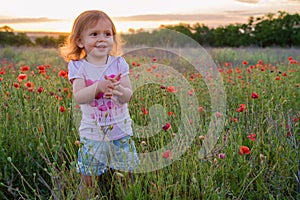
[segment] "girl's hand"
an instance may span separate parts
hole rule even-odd
[[[99,81],[98,84],[98,91],[100,91],[100,93],[103,93],[103,97],[106,98],[111,98],[113,95],[113,93],[112,93],[115,87],[113,83],[111,82],[113,81],[107,80],[102,80],[104,81]]]
[[[123,77],[122,76],[122,81],[121,78],[121,74],[116,75],[118,76],[113,76],[111,77],[105,76],[105,79],[111,81],[113,85],[112,95],[110,98],[115,101],[117,101],[120,103],[124,103],[128,102],[131,98],[132,93],[131,88],[129,76],[127,75]],[[114,96],[118,97],[117,99],[115,98],[114,97]]]

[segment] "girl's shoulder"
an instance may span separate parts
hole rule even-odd
[[[84,59],[79,59],[81,60],[70,60],[70,62],[68,64],[68,68],[73,68],[79,70],[83,64]]]

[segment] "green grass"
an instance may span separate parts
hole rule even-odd
[[[176,63],[186,69],[181,72],[195,91],[190,97],[185,90],[186,100],[196,96],[197,101],[190,111],[182,110],[180,99],[177,95],[179,91],[173,92],[160,88],[165,83],[153,83],[137,88],[129,105],[131,115],[136,126],[135,130],[144,135],[157,133],[150,137],[142,138],[134,137],[138,153],[146,153],[160,149],[179,136],[192,135],[190,147],[177,159],[176,152],[172,152],[174,158],[160,158],[172,163],[158,170],[135,174],[136,181],[128,189],[124,198],[120,180],[120,174],[110,171],[101,177],[98,185],[90,189],[89,193],[102,199],[247,199],[298,199],[300,195],[299,135],[300,107],[300,81],[299,64],[291,64],[287,58],[291,56],[300,63],[299,49],[262,49],[252,48],[224,49],[208,49],[219,69],[224,85],[226,96],[226,112],[221,113],[225,120],[218,142],[206,157],[200,157],[199,152],[206,139],[200,139],[208,130],[209,124],[213,115],[212,111],[209,91],[204,78],[183,63]],[[1,95],[0,102],[0,199],[74,199],[79,192],[80,175],[76,171],[77,146],[73,143],[79,139],[77,123],[78,108],[72,99],[71,86],[66,78],[59,75],[60,70],[66,70],[66,65],[58,55],[56,49],[38,49],[6,48],[0,50],[0,91]],[[141,56],[139,59],[128,58],[128,62],[133,71],[131,75],[132,81],[138,81],[135,75],[137,66],[131,63],[147,63],[151,65],[170,64],[167,60],[159,59],[155,62]],[[184,128],[192,133],[181,133],[180,125],[186,113],[196,113],[191,124],[192,129]],[[21,83],[19,90],[12,85],[18,82],[17,78],[20,73],[26,73],[28,78]],[[251,150],[249,155],[240,155],[240,146],[247,146]],[[46,65],[46,73],[41,75],[36,67],[42,65]],[[164,131],[160,128],[167,122],[171,122],[171,129]],[[24,84],[29,81],[35,84],[32,92]],[[244,112],[236,112],[240,104],[246,104]],[[31,70],[24,72],[20,70],[23,65],[28,65]],[[252,141],[246,136],[256,133],[256,140]],[[156,116],[160,110],[162,117],[156,121],[151,116]],[[256,100],[251,97],[252,92],[256,92],[259,96]],[[37,92],[39,87],[44,88],[41,93]],[[144,107],[148,110],[148,114],[142,111]],[[152,68],[147,73],[157,72]],[[258,65],[259,60],[264,62]],[[65,108],[62,113],[61,106]],[[242,63],[248,60],[248,64]],[[225,154],[225,158],[219,157]],[[178,84],[176,89],[180,90]]]

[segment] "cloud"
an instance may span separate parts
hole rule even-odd
[[[251,3],[255,4],[259,2],[259,0],[234,0],[236,1],[246,3]]]
[[[122,17],[115,17],[112,19],[119,21],[176,21],[189,22],[193,21],[210,20],[214,20],[223,18],[227,18],[227,16],[220,14],[175,14],[150,14],[146,15],[138,15]]]
[[[216,27],[230,24],[243,23],[247,23],[249,15],[244,15],[233,13],[229,14],[225,12],[221,12],[223,13],[211,14],[188,14],[184,15],[178,14],[158,14],[142,15],[138,15],[123,17],[117,17],[113,18],[113,20],[121,22],[130,22],[128,23],[135,22],[153,22],[162,25],[174,24],[183,23],[193,24],[198,23],[203,24],[210,27]]]
[[[0,24],[18,24],[33,23],[37,23],[54,22],[64,21],[66,20],[58,19],[50,19],[45,17],[42,17],[38,18],[0,18]]]

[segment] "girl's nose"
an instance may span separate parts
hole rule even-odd
[[[99,34],[98,37],[97,41],[105,41],[107,38],[105,34]]]

